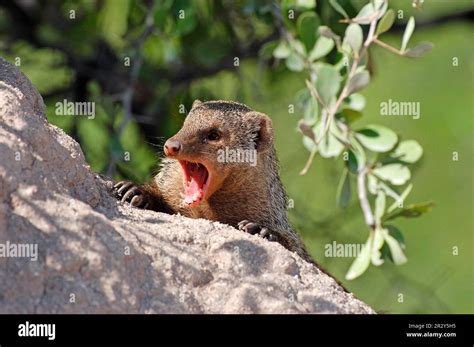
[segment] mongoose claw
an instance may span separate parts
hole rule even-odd
[[[137,186],[131,182],[127,181],[120,181],[114,185],[113,190],[116,197],[123,203],[128,203],[134,207],[146,209],[149,204],[147,193]]]
[[[248,220],[244,220],[240,222],[239,221],[238,226],[239,230],[246,232],[253,235],[257,235],[261,237],[270,241],[277,241],[277,237],[268,229],[256,223],[250,222]]]
[[[261,227],[256,223],[249,222],[248,220],[244,220],[240,222],[239,221],[238,226],[239,230],[246,232],[253,235],[258,233],[260,231]]]

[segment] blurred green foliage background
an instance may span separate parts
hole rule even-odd
[[[264,48],[276,44],[280,34],[271,12],[272,2],[252,0],[226,1],[191,1],[179,0],[147,1],[113,0],[39,1],[8,1],[0,3],[0,55],[18,66],[32,81],[44,97],[49,121],[63,129],[80,143],[88,161],[95,171],[140,182],[148,181],[156,170],[164,140],[178,130],[194,99],[208,100],[221,99],[238,100],[272,117],[276,133],[276,144],[281,164],[281,175],[289,196],[296,203],[289,213],[292,222],[302,235],[315,259],[357,296],[381,312],[400,313],[474,313],[473,196],[473,95],[474,45],[472,41],[474,4],[469,0],[426,0],[421,11],[414,9],[408,0],[390,0],[390,7],[405,14],[383,38],[398,47],[406,20],[413,14],[418,26],[411,41],[430,41],[436,46],[427,56],[416,60],[396,56],[378,47],[371,49],[372,81],[362,94],[366,97],[367,106],[360,124],[378,123],[388,125],[405,139],[414,138],[424,147],[424,156],[413,170],[414,190],[408,200],[417,201],[435,200],[435,210],[422,218],[398,222],[406,238],[408,263],[398,267],[390,263],[370,268],[362,277],[350,282],[342,280],[353,258],[324,258],[324,245],[336,241],[340,243],[363,243],[368,235],[355,197],[347,210],[340,210],[336,203],[336,192],[342,165],[340,161],[317,158],[307,176],[298,176],[308,156],[296,127],[301,112],[288,113],[288,104],[295,104],[295,94],[304,87],[305,75],[288,71],[282,63],[268,58]],[[380,116],[380,103],[389,100],[421,102],[421,118]],[[55,103],[64,101],[96,101],[95,119],[55,115]],[[323,23],[339,33],[344,31],[345,25],[338,22],[340,16],[324,1],[318,1],[316,9]],[[357,0],[339,0],[351,16],[367,2]],[[294,4],[298,16],[298,1],[283,0],[283,6]],[[130,152],[130,161],[123,161],[123,151]],[[459,161],[452,161],[453,152],[459,152]],[[453,255],[453,247],[458,247],[459,255]],[[453,66],[453,57],[458,58],[458,66]]]

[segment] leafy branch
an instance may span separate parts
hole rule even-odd
[[[354,261],[346,275],[346,279],[352,280],[364,273],[371,263],[376,266],[383,264],[385,259],[390,259],[396,264],[403,264],[407,260],[403,250],[405,246],[402,234],[398,228],[386,222],[399,217],[418,217],[432,208],[433,203],[415,204],[404,207],[404,202],[414,186],[409,182],[411,175],[408,166],[418,161],[423,153],[422,147],[414,140],[401,141],[395,132],[386,127],[374,124],[355,130],[352,123],[361,117],[366,101],[359,92],[370,83],[370,75],[367,69],[367,57],[370,47],[374,44],[400,56],[413,58],[420,57],[432,48],[432,44],[423,42],[411,48],[407,46],[416,26],[413,16],[408,20],[399,49],[381,41],[380,36],[389,30],[395,22],[395,12],[388,8],[388,0],[374,0],[365,5],[353,19],[349,17],[343,7],[334,0],[329,0],[332,6],[343,18],[340,22],[348,24],[343,39],[328,27],[321,25],[319,17],[313,10],[316,5],[314,1],[300,2],[285,1],[282,7],[274,11],[274,16],[280,30],[280,40],[273,50],[274,59],[283,60],[290,71],[307,71],[306,88],[299,92],[297,98],[304,114],[297,125],[303,136],[303,143],[310,153],[301,175],[307,174],[317,153],[325,158],[342,157],[345,164],[338,191],[340,207],[347,207],[351,196],[351,177],[355,176],[358,200],[369,232],[369,236],[362,251]],[[295,30],[285,27],[284,15],[296,9],[303,12],[297,18]],[[321,61],[335,49],[338,60],[333,64]],[[368,26],[365,36],[362,28],[364,24]],[[402,186],[407,186],[400,194],[397,189]],[[388,199],[393,199],[392,203],[387,207]]]

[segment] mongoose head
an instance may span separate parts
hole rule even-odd
[[[184,206],[193,207],[208,199],[221,188],[225,179],[235,170],[242,170],[258,165],[257,161],[263,161],[273,147],[273,131],[271,119],[265,114],[254,111],[247,106],[239,103],[227,101],[213,101],[203,102],[196,100],[178,133],[165,142],[164,151],[166,156],[178,160],[183,170],[184,200]]]

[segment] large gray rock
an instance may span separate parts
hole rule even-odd
[[[220,223],[168,215],[122,206],[108,193],[107,182],[91,171],[78,144],[61,130],[47,122],[41,97],[25,76],[0,57],[0,313],[373,313],[372,309],[346,292],[331,278],[278,244],[252,236]],[[38,250],[37,259],[13,257],[11,251],[20,244],[30,244]]]

